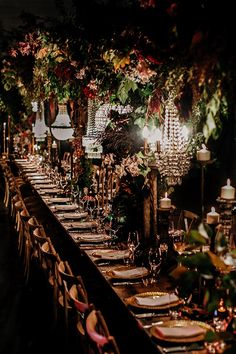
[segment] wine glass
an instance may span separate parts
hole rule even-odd
[[[185,237],[184,232],[182,230],[177,230],[173,236],[173,246],[176,252],[180,255],[182,255],[184,252],[186,248]]]
[[[130,265],[134,265],[135,261],[135,253],[140,243],[139,236],[138,232],[136,231],[132,231],[128,233],[127,245],[129,252],[129,259]]]
[[[158,274],[160,273],[161,267],[161,261],[162,261],[159,248],[155,247],[151,247],[149,250],[148,255],[148,260],[150,272],[150,280],[151,284],[155,283],[157,279]]]

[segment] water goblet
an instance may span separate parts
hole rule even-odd
[[[156,282],[158,274],[160,273],[161,267],[161,261],[162,261],[159,248],[155,247],[151,247],[149,250],[148,255],[148,261],[150,272],[150,283],[153,284]]]
[[[140,243],[139,239],[139,235],[137,231],[132,231],[128,233],[127,245],[129,252],[129,256],[130,264],[133,265],[134,265],[135,261],[135,253]]]

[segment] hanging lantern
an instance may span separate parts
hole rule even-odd
[[[35,123],[33,127],[32,132],[36,141],[37,142],[44,141],[46,137],[48,132],[49,132],[49,128],[46,126],[45,121],[44,110],[44,106],[43,102],[41,102],[39,103],[34,101],[34,102],[31,103],[33,112],[36,112],[36,116]]]
[[[69,115],[67,111],[67,105],[65,104],[58,104],[58,113],[54,122],[51,126],[51,132],[54,138],[61,141],[64,141],[69,139],[73,139],[74,129],[72,128],[70,119]]]

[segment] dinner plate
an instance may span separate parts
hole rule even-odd
[[[75,213],[66,213],[61,215],[62,218],[67,219],[79,219],[84,218],[88,216],[88,212],[83,212],[79,213],[73,212]]]
[[[49,178],[45,175],[38,175],[40,174],[33,176],[30,177],[30,180],[44,180]]]
[[[83,221],[85,222],[79,221],[81,222],[63,223],[62,221],[63,226],[67,229],[83,229],[96,228],[98,226],[96,222],[94,221]]]
[[[42,175],[37,172],[26,172],[26,176],[30,178],[37,176],[40,177],[48,177],[46,175],[42,174]]]
[[[150,331],[153,337],[154,337],[160,340],[168,342],[183,343],[191,343],[204,340],[205,335],[208,330],[214,331],[214,329],[209,325],[203,322],[191,320],[169,320],[160,325],[151,327]],[[169,336],[161,336],[158,330],[158,327],[174,328],[181,329],[181,337]],[[187,330],[192,327],[193,328],[201,327],[199,328],[204,329],[204,332],[196,335],[190,336],[186,336]]]
[[[77,242],[84,243],[95,243],[104,242],[110,240],[111,238],[109,235],[103,234],[84,233],[83,233],[81,234],[76,234],[78,235],[72,234],[72,236]]]
[[[170,295],[166,292],[147,292],[143,293],[140,293],[125,299],[126,303],[131,306],[134,307],[148,309],[157,310],[166,309],[177,306],[183,302],[179,299],[176,299],[176,301],[171,301],[171,302],[160,305],[154,305],[142,304],[138,303],[137,297],[138,298],[148,299],[150,298],[151,300],[157,298],[159,298],[163,296]]]
[[[77,209],[78,209],[78,205],[74,204],[67,204],[63,205],[57,204],[53,206],[50,208],[54,211],[73,211]]]
[[[35,180],[30,180],[31,184],[42,184],[40,183],[47,184],[45,183],[49,184],[52,183],[52,180],[48,179],[33,179]]]
[[[130,257],[129,256],[129,252],[127,250],[123,250],[105,249],[100,249],[102,250],[97,250],[92,253],[92,256],[96,257],[100,259],[107,260],[119,260]]]
[[[55,184],[36,184],[38,185],[34,188],[39,189],[46,189],[59,187]]]
[[[54,198],[50,198],[49,197],[48,202],[53,203],[65,203],[70,202],[70,198],[66,197],[63,197],[59,198],[61,197],[58,197]]]
[[[118,267],[112,270],[107,271],[106,273],[110,278],[117,279],[134,279],[141,278],[144,276],[148,275],[148,269],[144,267],[126,266],[120,266],[122,267]]]

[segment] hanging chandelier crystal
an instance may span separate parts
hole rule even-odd
[[[188,173],[191,162],[191,156],[188,150],[189,143],[188,136],[188,131],[187,127],[180,124],[178,111],[173,101],[173,97],[171,95],[166,102],[165,107],[165,116],[163,124],[160,128],[153,127],[149,132],[146,125],[144,128],[143,135],[155,157],[154,164],[158,169],[161,176],[166,179],[166,183],[170,186],[178,184],[181,184],[183,176]]]
[[[34,135],[36,142],[40,142],[44,141],[46,137],[48,132],[49,132],[49,128],[46,126],[45,121],[44,109],[44,105],[42,101],[38,102],[35,101],[31,102],[33,112],[36,112],[35,124],[33,125],[32,126],[32,131]]]
[[[74,130],[72,127],[70,117],[67,110],[67,105],[63,103],[64,104],[58,104],[58,113],[53,124],[51,124],[51,132],[54,138],[61,141],[70,140],[68,139],[73,139]]]

